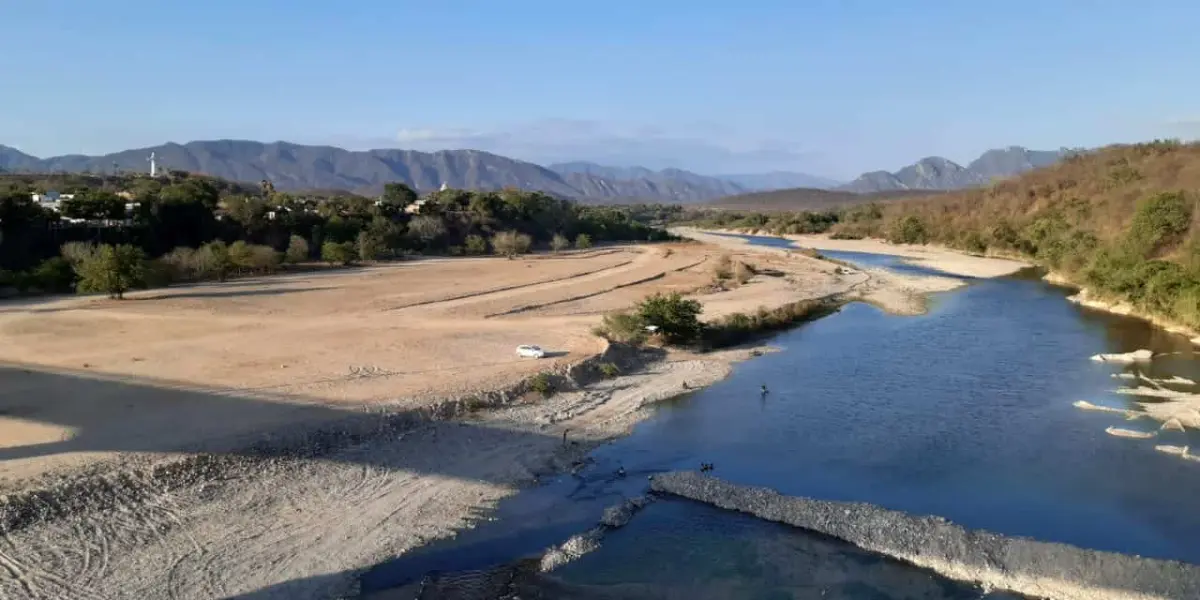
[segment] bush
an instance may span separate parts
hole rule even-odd
[[[532,245],[532,238],[528,235],[519,233],[515,231],[509,231],[496,234],[492,240],[492,247],[496,253],[512,258],[520,254],[528,253]]]
[[[643,325],[656,327],[656,333],[662,336],[668,344],[685,344],[697,340],[703,327],[698,317],[702,311],[702,305],[694,299],[685,299],[677,291],[669,294],[658,293],[648,297],[638,304],[636,313]]]
[[[564,236],[560,234],[555,234],[550,243],[551,249],[556,253],[568,248],[570,244],[569,240]]]
[[[377,260],[386,252],[386,246],[381,238],[367,231],[362,231],[357,235],[356,246],[357,255],[360,260],[369,261]]]
[[[95,244],[83,242],[67,242],[60,247],[60,255],[73,267],[80,264],[86,260],[92,258],[97,253],[97,248]]]
[[[141,249],[130,245],[124,244],[115,247],[107,245],[100,246],[92,257],[84,260],[76,269],[79,280],[76,288],[80,293],[99,292],[107,293],[110,298],[123,299],[124,292],[143,285],[146,268],[145,254]]]
[[[339,243],[330,241],[322,244],[321,255],[323,260],[332,264],[339,264],[343,266],[348,266],[356,260],[355,245],[351,242],[343,242]]]
[[[754,266],[743,262],[739,261],[734,264],[733,275],[734,280],[739,284],[744,284],[748,282],[757,274],[757,270]]]
[[[755,314],[734,313],[723,317],[703,329],[703,339],[706,347],[717,348],[738,344],[763,334],[784,329],[799,323],[813,320],[836,310],[840,303],[826,300],[805,300],[773,309],[760,308]]]
[[[482,255],[488,253],[488,244],[485,238],[479,235],[472,234],[467,236],[464,243],[464,250],[467,255]]]
[[[645,342],[647,335],[645,324],[638,315],[625,311],[620,311],[606,314],[603,318],[602,323],[592,332],[613,342],[639,345]]]
[[[544,397],[550,397],[554,392],[554,387],[549,373],[541,372],[534,376],[530,380],[530,389],[540,394]]]
[[[721,254],[716,260],[712,268],[714,279],[719,282],[733,278],[732,264],[732,260],[729,254]]]
[[[219,281],[224,282],[236,267],[228,245],[220,239],[201,246],[197,251],[195,261],[201,278],[213,277]]]
[[[1188,231],[1192,217],[1193,204],[1183,193],[1177,192],[1159,193],[1139,203],[1126,238],[1128,244],[1137,252],[1146,257],[1154,255],[1164,246],[1175,243]]]
[[[599,364],[599,370],[602,376],[609,379],[616,377],[620,374],[620,369],[615,363],[609,362]]]
[[[37,287],[45,292],[56,293],[63,293],[72,291],[76,280],[76,275],[70,262],[62,257],[51,257],[38,265],[32,275]]]
[[[310,250],[309,245],[306,239],[298,235],[292,235],[289,240],[289,243],[285,253],[285,261],[293,264],[307,261],[310,255]]]
[[[575,240],[574,245],[576,249],[587,249],[593,246],[592,238],[587,234],[582,233],[577,236]]]
[[[923,221],[918,217],[914,215],[907,215],[893,223],[888,234],[888,240],[894,243],[911,244],[926,244],[929,240],[929,233]]]

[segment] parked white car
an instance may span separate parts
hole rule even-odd
[[[539,359],[545,357],[545,351],[536,345],[519,345],[516,350],[518,357],[529,358],[535,358]]]

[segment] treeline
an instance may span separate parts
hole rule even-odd
[[[842,237],[882,237],[898,243],[937,243],[971,252],[1020,256],[1045,266],[1109,299],[1129,302],[1145,312],[1200,329],[1200,144],[1185,144],[1172,140],[1110,147],[1095,153],[1073,156],[1060,164],[986,187],[923,200],[846,211],[831,231]]]
[[[839,211],[812,212],[806,211],[765,213],[709,209],[681,209],[671,214],[671,221],[700,228],[742,230],[779,235],[824,233],[840,221],[843,213]]]
[[[175,171],[166,176],[0,176],[0,286],[27,292],[61,292],[76,288],[93,290],[84,274],[94,272],[87,261],[105,261],[115,270],[113,252],[127,262],[138,257],[134,286],[230,277],[242,273],[268,273],[288,264],[316,260],[340,264],[424,254],[460,255],[493,253],[513,256],[537,248],[587,247],[602,241],[661,241],[672,237],[649,223],[666,220],[670,207],[588,207],[537,192],[516,190],[486,191],[443,190],[422,197],[403,184],[389,184],[379,199],[345,194],[289,194],[277,192],[269,182],[253,186]],[[54,210],[41,207],[30,196],[50,189],[75,196]]]

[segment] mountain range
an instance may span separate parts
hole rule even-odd
[[[340,189],[367,194],[377,194],[387,182],[402,181],[422,192],[437,190],[441,185],[464,189],[498,189],[509,186],[539,190],[562,197],[593,203],[636,201],[671,203],[697,203],[742,194],[788,188],[834,189],[858,193],[920,189],[945,190],[985,184],[995,177],[1006,177],[1055,162],[1062,153],[1032,151],[1018,147],[989,151],[965,168],[939,156],[928,158],[892,174],[884,171],[870,172],[841,187],[836,181],[802,173],[781,172],[720,176],[702,175],[679,169],[652,170],[640,167],[614,167],[585,162],[565,162],[544,166],[476,150],[447,150],[431,152],[391,149],[352,151],[334,147],[233,140],[217,140],[167,144],[98,156],[72,155],[40,158],[0,145],[0,172],[80,172],[147,171],[149,154],[153,153],[160,168],[204,173],[231,180],[255,182],[269,178],[279,190]]]
[[[1036,151],[1017,146],[991,150],[986,152],[965,167],[942,157],[928,157],[895,172],[879,171],[867,172],[850,183],[834,188],[839,190],[857,193],[868,193],[905,190],[953,190],[985,185],[998,178],[1004,178],[1053,164],[1062,158],[1068,150],[1050,151]]]

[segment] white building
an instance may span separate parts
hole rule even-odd
[[[57,191],[49,190],[43,194],[34,193],[31,196],[32,201],[40,207],[56,211],[60,210],[62,201],[74,199],[75,194],[61,194]]]

